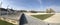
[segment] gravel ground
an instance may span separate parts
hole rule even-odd
[[[31,16],[25,14],[26,19],[28,23],[24,24],[25,25],[60,25],[60,13],[57,13],[51,17],[44,20],[41,20]],[[14,18],[16,16],[11,17]],[[47,24],[47,22],[48,22],[48,23]]]
[[[24,24],[27,25],[60,25],[60,13],[57,13],[51,17],[44,20],[40,20],[36,18],[29,16],[26,15],[26,19],[27,17],[28,24]]]
[[[45,21],[49,23],[51,24],[49,25],[60,25],[60,13],[57,13],[51,17],[44,20]]]
[[[49,25],[47,23],[41,20],[31,16],[25,15],[26,19],[28,23],[26,24],[23,25]]]

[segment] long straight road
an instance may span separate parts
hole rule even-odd
[[[25,14],[25,15],[21,17],[22,18],[21,20],[21,23],[20,23],[21,25],[47,25],[47,23],[42,21],[43,20],[37,19],[37,18],[31,16],[29,16]],[[24,21],[27,21],[27,23],[25,23]],[[23,19],[25,17],[25,19]],[[24,23],[22,23],[23,21]],[[22,20],[23,19],[23,20]]]

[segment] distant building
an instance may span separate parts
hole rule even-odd
[[[7,14],[7,9],[1,8],[0,9],[0,15],[5,14]]]
[[[11,9],[0,8],[0,15],[1,15],[11,14],[15,11]]]

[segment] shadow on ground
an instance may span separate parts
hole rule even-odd
[[[21,16],[21,18],[19,20],[19,25],[23,25],[28,23],[28,22],[24,14],[24,12]]]

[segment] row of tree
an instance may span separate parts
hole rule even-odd
[[[46,13],[55,13],[55,12],[51,7],[50,9],[46,9]]]
[[[55,13],[55,10],[51,8],[50,9],[46,9],[46,11],[44,12],[49,13]],[[29,12],[36,13],[40,12],[41,14],[41,11],[31,11]]]
[[[42,11],[42,12],[51,13],[55,13],[55,12],[51,7],[50,9],[46,9],[46,11]],[[36,13],[40,12],[41,14],[41,11],[37,11],[31,10],[32,11],[23,10],[18,11],[21,12],[27,12]]]

